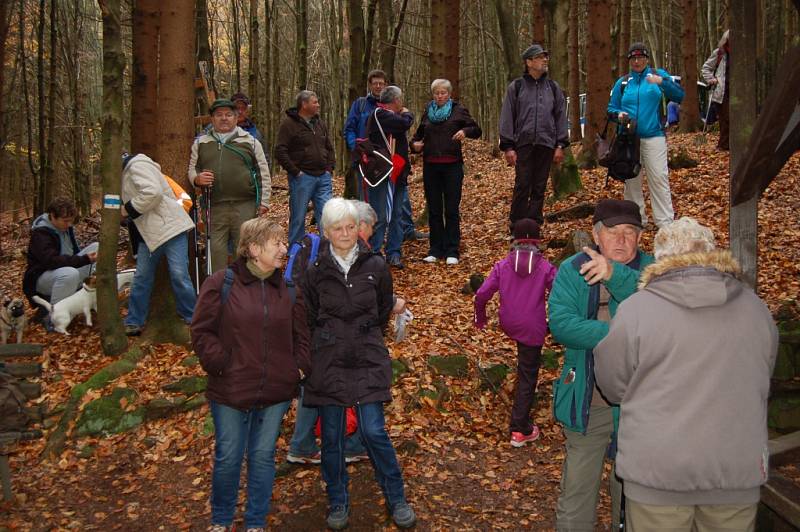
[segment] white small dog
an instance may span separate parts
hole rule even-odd
[[[44,307],[50,314],[50,320],[55,331],[69,336],[67,329],[71,322],[78,314],[83,313],[85,317],[86,324],[92,327],[91,310],[97,311],[97,300],[96,289],[84,283],[81,289],[74,294],[52,305],[47,301],[36,295],[31,298],[38,304]]]

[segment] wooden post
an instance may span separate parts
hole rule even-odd
[[[745,151],[756,121],[756,79],[752,73],[756,71],[756,61],[754,51],[756,47],[756,4],[750,0],[731,0],[730,5],[731,33],[731,62],[729,88],[730,92],[730,170],[736,167],[737,162],[746,157]],[[744,202],[730,207],[729,222],[730,249],[742,266],[743,278],[751,287],[755,288],[757,279],[757,216],[758,194]],[[738,185],[734,180],[737,176],[732,175],[728,190],[732,192]]]

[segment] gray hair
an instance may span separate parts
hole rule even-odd
[[[693,218],[689,217],[683,217],[660,228],[654,239],[654,255],[657,261],[667,256],[698,252],[709,252],[716,249],[714,235],[710,228],[702,225]]]
[[[316,92],[309,90],[301,90],[296,97],[296,103],[298,110],[302,105],[302,104],[307,102],[313,97],[317,97]]]
[[[347,218],[351,218],[354,223],[358,223],[359,218],[357,209],[352,201],[339,197],[334,197],[327,201],[323,209],[320,224],[324,229],[342,221]]]
[[[377,214],[374,209],[370,204],[363,201],[357,200],[351,200],[355,207],[358,214],[358,223],[364,222],[370,225],[374,225],[377,220]]]
[[[450,81],[446,79],[440,78],[442,79],[436,79],[432,82],[430,88],[432,94],[437,88],[441,87],[445,89],[448,93],[452,93],[452,85]]]
[[[402,99],[403,95],[402,91],[398,86],[391,85],[384,88],[381,93],[379,98],[379,102],[385,104],[389,104],[394,102],[400,99]]]

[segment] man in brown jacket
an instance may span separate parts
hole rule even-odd
[[[332,172],[335,165],[335,152],[326,126],[319,116],[320,103],[314,91],[304,90],[297,94],[297,106],[286,111],[286,116],[280,126],[275,150],[277,160],[286,171],[288,175],[290,210],[289,236],[289,244],[299,241],[305,235],[305,218],[308,202],[313,201],[318,222],[325,204],[332,196]],[[318,228],[321,234],[322,230],[321,224]]]

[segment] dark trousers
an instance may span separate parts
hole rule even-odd
[[[529,218],[536,220],[539,224],[543,224],[543,206],[548,177],[555,150],[549,147],[538,145],[527,145],[517,149],[517,160],[515,168],[515,183],[511,205],[510,219],[512,226],[518,219]]]
[[[717,148],[721,150],[729,150],[729,99],[727,91],[726,91],[718,113],[720,132]]]
[[[423,179],[426,202],[428,207],[430,232],[429,239],[429,255],[439,258],[452,257],[459,258],[460,232],[460,215],[459,210],[461,198],[463,178],[463,163],[457,163],[424,163],[423,168]]]
[[[530,434],[534,428],[530,418],[530,411],[534,401],[540,365],[542,346],[530,346],[517,342],[518,357],[517,374],[517,379],[515,387],[510,426],[511,432],[520,432],[526,435]]]

